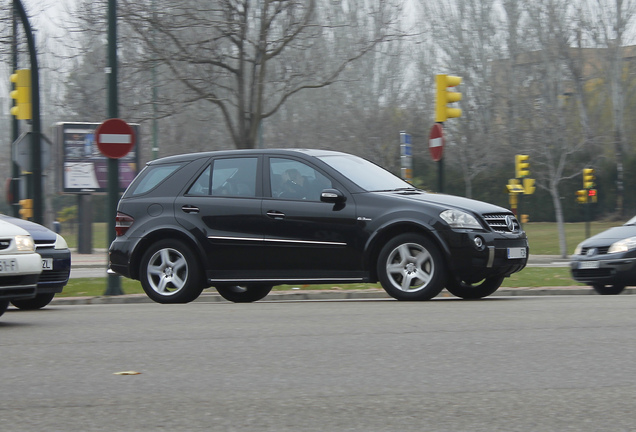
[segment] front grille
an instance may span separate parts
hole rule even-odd
[[[4,250],[8,248],[11,244],[11,240],[3,239],[1,240],[0,241],[0,250]]]
[[[573,277],[580,279],[586,279],[603,278],[608,277],[612,275],[611,269],[607,268],[600,268],[598,269],[576,269],[572,271]]]
[[[602,255],[603,254],[607,254],[609,249],[609,246],[606,246],[602,247],[582,247],[580,255],[587,255],[588,251],[591,249],[596,249],[594,254]]]
[[[48,270],[41,273],[39,278],[39,282],[59,282],[66,281],[69,276],[70,269],[65,269],[63,270]]]
[[[486,214],[482,215],[488,224],[491,229],[496,232],[503,233],[509,233],[518,232],[520,229],[520,225],[517,220],[513,213],[494,213],[492,214]]]
[[[36,250],[39,249],[52,249],[56,246],[54,241],[52,242],[48,240],[35,240],[34,243],[35,241]]]

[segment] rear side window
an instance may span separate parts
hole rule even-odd
[[[144,194],[152,190],[182,166],[182,164],[171,164],[169,165],[154,165],[146,167],[142,173],[140,173],[140,179],[132,184],[129,193],[132,196]]]

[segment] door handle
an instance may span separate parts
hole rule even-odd
[[[285,214],[281,212],[271,210],[266,212],[267,216],[274,219],[279,220],[281,220],[285,218]]]
[[[199,213],[200,209],[198,207],[189,205],[183,205],[181,209],[182,209],[183,212],[188,213]]]

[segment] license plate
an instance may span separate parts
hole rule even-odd
[[[579,263],[579,269],[596,269],[600,267],[600,262],[598,261],[583,261]]]
[[[42,269],[45,270],[53,270],[53,259],[51,258],[43,258],[42,261]]]
[[[522,247],[518,247],[516,248],[509,248],[507,249],[507,253],[508,259],[515,259],[526,258],[526,248]]]
[[[14,259],[0,259],[0,273],[8,273],[17,272],[18,270],[18,265],[16,260]]]

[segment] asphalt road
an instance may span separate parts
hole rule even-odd
[[[195,302],[187,305],[131,304],[87,305],[52,305],[40,311],[9,310],[0,320],[0,429],[4,431],[365,431],[636,431],[634,399],[636,392],[636,296],[605,296],[495,297],[475,302],[442,297],[429,302],[413,303],[389,300],[266,302],[244,304]],[[114,375],[132,370],[139,375]]]

